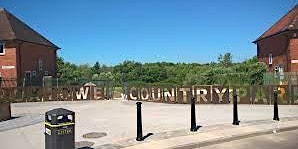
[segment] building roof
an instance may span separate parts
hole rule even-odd
[[[61,49],[34,30],[27,25],[19,19],[6,10],[7,9],[0,8],[0,40],[4,41],[11,40],[18,40],[22,41],[29,42],[55,48],[56,49]]]
[[[297,5],[294,7],[285,15],[272,26],[266,31],[257,39],[253,42],[256,43],[258,41],[263,39],[274,35],[277,34],[287,31],[291,30],[295,30],[298,29],[298,5]]]

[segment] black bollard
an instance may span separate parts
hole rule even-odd
[[[142,120],[141,109],[141,105],[142,103],[140,102],[135,103],[137,104],[137,136],[136,140],[139,141],[143,141],[144,139],[142,129]]]
[[[195,108],[195,99],[197,99],[193,97],[191,100],[191,126],[190,131],[194,132],[198,130],[199,127],[196,125],[196,121]]]
[[[274,91],[274,115],[273,120],[279,121],[278,107],[278,103],[277,98],[278,94],[277,96],[277,91]]]
[[[236,89],[233,89],[233,123],[231,124],[235,125],[239,125],[240,121],[238,119],[238,113],[237,100],[237,96]]]

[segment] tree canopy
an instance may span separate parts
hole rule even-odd
[[[87,64],[77,65],[65,61],[60,56],[57,61],[58,69],[58,73],[60,74],[60,78],[64,80],[78,80],[82,79],[97,80],[105,80],[114,81],[117,85],[121,85],[124,82],[133,83],[133,82],[137,83],[161,85],[165,84],[176,85],[225,85],[262,84],[263,80],[263,73],[266,72],[266,67],[260,63],[258,61],[256,57],[251,58],[240,63],[233,63],[231,53],[227,53],[223,55],[219,55],[217,62],[205,63],[206,64],[192,63],[172,63],[168,62],[142,63],[134,61],[125,61],[114,66],[101,65],[98,61],[92,66]]]

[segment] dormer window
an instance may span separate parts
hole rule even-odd
[[[271,52],[269,55],[269,63],[268,61],[269,65],[272,65],[273,57]]]
[[[5,47],[4,43],[0,43],[0,55],[5,55]]]

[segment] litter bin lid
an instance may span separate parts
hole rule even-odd
[[[46,115],[56,116],[59,115],[70,115],[74,114],[74,112],[63,108],[57,108],[52,110],[51,110],[47,112],[46,111]]]

